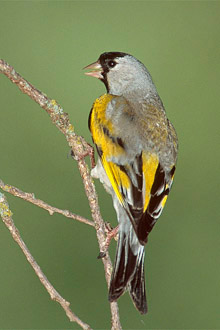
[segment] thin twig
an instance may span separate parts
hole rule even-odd
[[[17,73],[12,66],[11,66],[3,60],[0,60],[0,71],[19,87],[19,89],[30,97],[44,109],[49,115],[52,121],[56,126],[65,136],[69,145],[70,146],[77,161],[80,174],[82,178],[85,190],[89,203],[93,220],[94,220],[99,247],[101,252],[105,250],[105,243],[106,239],[104,222],[101,216],[96,191],[87,166],[85,160],[81,157],[90,147],[83,138],[75,134],[73,125],[70,124],[68,114],[64,112],[61,106],[54,100],[49,98],[44,94],[38,90],[31,84]],[[119,313],[117,302],[112,302],[110,305],[111,313],[112,329],[116,330],[120,330],[121,328]],[[108,252],[102,260],[104,267],[106,280],[109,288],[112,269],[112,264]]]
[[[72,311],[70,308],[70,303],[63,298],[55,289],[49,281],[31,254],[29,250],[26,245],[22,239],[18,230],[16,227],[12,218],[12,214],[5,196],[0,192],[0,215],[5,225],[6,225],[15,241],[19,246],[23,252],[39,279],[49,294],[52,300],[57,301],[62,307],[65,310],[66,314],[71,322],[75,322],[80,325],[82,329],[88,330],[92,328],[91,327],[78,318]]]
[[[48,211],[50,215],[54,215],[52,214],[57,213],[64,215],[64,216],[78,221],[89,225],[95,227],[95,223],[79,215],[73,213],[68,210],[62,210],[58,208],[52,206],[39,199],[37,199],[33,193],[28,193],[21,190],[11,185],[5,184],[0,178],[0,188],[6,192],[7,192],[15,196],[25,200],[35,205]]]

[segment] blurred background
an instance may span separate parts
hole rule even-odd
[[[56,99],[68,113],[77,133],[92,143],[87,124],[90,109],[95,98],[105,92],[104,84],[83,74],[82,68],[94,61],[105,51],[122,51],[132,54],[144,63],[151,73],[167,112],[178,133],[180,147],[176,174],[173,187],[164,211],[150,236],[146,251],[145,270],[149,312],[146,316],[138,315],[127,293],[119,299],[121,322],[124,329],[220,329],[220,289],[219,240],[220,224],[219,197],[219,146],[220,138],[219,121],[220,27],[219,23],[220,3],[209,1],[184,2],[76,1],[42,1],[36,2],[16,1],[2,2],[0,14],[0,56],[11,65],[26,79],[50,97]],[[47,114],[5,77],[0,75],[0,178],[6,183],[14,185],[27,192],[34,192],[37,197],[54,206],[71,211],[91,219],[90,211],[76,163],[67,157],[69,149],[64,137],[51,122]],[[58,215],[49,216],[47,212],[7,194],[14,221],[31,252],[49,279],[61,295],[71,302],[71,309],[94,329],[110,329],[110,314],[102,262],[96,259],[99,251],[95,233],[93,228]],[[4,225],[0,222],[0,329],[79,329],[76,324],[70,323],[60,306],[51,300]],[[115,226],[116,218],[111,199],[97,181],[96,183],[103,218]],[[110,252],[114,258],[116,243],[112,242]]]

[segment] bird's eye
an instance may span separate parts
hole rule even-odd
[[[117,63],[115,61],[111,60],[108,62],[109,67],[111,67],[111,68],[115,66]]]

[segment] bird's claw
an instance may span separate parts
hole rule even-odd
[[[113,238],[117,241],[118,231],[119,226],[118,226],[114,228],[111,227],[110,223],[108,223],[106,222],[105,224],[106,238],[104,251],[101,251],[98,256],[97,258],[100,259],[105,257],[109,247],[110,243]]]

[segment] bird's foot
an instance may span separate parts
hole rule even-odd
[[[114,228],[113,229],[109,223],[105,223],[106,238],[104,251],[99,253],[98,259],[104,258],[106,255],[106,251],[107,253],[111,240],[114,238],[116,241],[118,238],[118,230],[119,226],[117,226]]]

